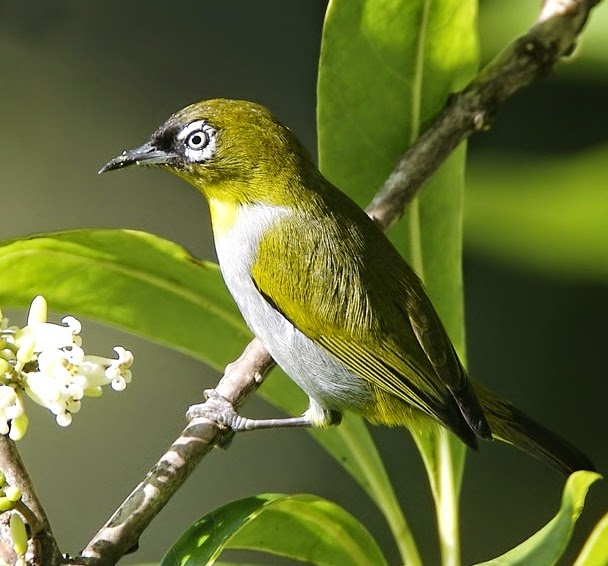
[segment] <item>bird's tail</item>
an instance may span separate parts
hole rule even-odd
[[[520,410],[508,402],[500,398],[479,383],[475,382],[474,387],[491,429],[493,438],[503,441],[512,445],[539,459],[567,475],[579,470],[595,471],[595,467],[587,456],[570,443],[532,419]]]

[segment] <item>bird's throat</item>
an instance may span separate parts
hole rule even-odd
[[[231,230],[237,218],[239,205],[237,202],[228,200],[222,200],[211,198],[209,201],[209,205],[211,216],[213,230],[215,237],[221,236]]]

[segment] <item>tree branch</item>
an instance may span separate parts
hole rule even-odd
[[[7,484],[18,487],[21,491],[21,501],[15,505],[15,509],[20,512],[31,531],[30,540],[29,558],[35,563],[42,563],[57,564],[61,559],[61,554],[52,532],[49,520],[36,494],[30,477],[22,461],[14,442],[4,435],[0,435],[0,467],[6,479]],[[4,513],[2,517],[2,535],[0,539],[4,541],[11,540],[8,531],[8,522],[10,513]]]
[[[570,54],[591,10],[600,0],[546,0],[536,24],[524,35],[518,38],[484,68],[464,90],[453,96],[434,122],[400,160],[366,211],[385,229],[395,222],[428,179],[459,144],[474,132],[487,129],[498,106],[514,93],[550,71],[559,59]],[[226,434],[217,425],[204,419],[196,419],[191,422],[168,450],[86,547],[78,558],[68,563],[87,565],[112,565],[126,553],[135,548],[140,534],[181,485],[197,464]],[[228,366],[216,390],[238,408],[257,388],[274,363],[259,341],[255,338],[247,347],[239,359]]]
[[[366,210],[385,230],[397,221],[424,184],[459,144],[475,132],[488,129],[499,105],[515,93],[551,71],[559,59],[572,53],[579,34],[588,18],[590,11],[600,0],[546,0],[536,23],[526,34],[517,38],[489,63],[464,90],[452,96],[440,114],[399,161]]]
[[[106,566],[113,565],[125,554],[137,548],[139,537],[151,521],[160,511],[186,479],[204,456],[225,437],[227,431],[205,419],[193,419],[141,482],[127,498],[77,558],[65,563],[70,564]],[[218,393],[230,401],[237,408],[256,390],[275,363],[258,340],[253,338],[239,358],[228,366],[216,389]]]

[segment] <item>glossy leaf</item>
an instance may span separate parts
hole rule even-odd
[[[376,489],[378,484],[382,484],[389,479],[378,452],[369,432],[362,419],[353,414],[347,414],[340,426],[319,430],[310,429],[310,433],[353,477],[368,493],[372,499],[379,503],[382,498]],[[307,397],[282,371],[277,369],[267,380],[260,392],[262,396],[287,413],[297,414],[306,409]]]
[[[384,513],[390,525],[400,533],[402,543],[412,535],[404,524],[404,519],[396,496],[380,455],[368,429],[362,418],[353,414],[345,414],[340,426],[327,429],[307,429],[316,440],[355,479]],[[306,395],[280,370],[276,368],[260,390],[260,395],[289,414],[299,414],[305,409],[307,402]]]
[[[197,357],[219,370],[239,354],[249,337],[248,332],[225,287],[216,264],[195,260],[183,249],[175,244],[149,234],[126,230],[82,230],[42,235],[0,243],[0,305],[27,307],[36,294],[44,295],[53,310],[96,319],[146,337]],[[351,415],[342,426],[326,431],[313,431],[314,436],[353,476],[379,505],[392,493],[382,462],[369,433],[359,418]],[[306,408],[306,395],[277,368],[260,391],[262,397],[291,414],[299,414]]]
[[[467,246],[485,254],[510,260],[534,269],[565,275],[608,279],[608,199],[606,195],[605,178],[608,147],[600,147],[576,155],[532,160],[521,155],[486,156],[479,159],[469,171],[469,184],[465,217]]]
[[[224,506],[200,519],[183,534],[163,558],[161,566],[200,566],[214,563],[223,550],[231,548],[260,551],[320,566],[384,565],[386,561],[376,543],[364,526],[342,508],[331,502],[312,495],[295,495],[265,494],[236,501]]]
[[[505,554],[492,560],[478,564],[477,566],[526,566],[532,564],[536,566],[551,566],[557,563],[565,550],[572,534],[575,525],[583,509],[585,499],[589,487],[602,476],[596,473],[584,471],[574,472],[568,479],[564,489],[560,509],[554,518],[530,538]]]
[[[429,1],[335,0],[330,2],[324,27],[318,80],[318,106],[319,162],[324,175],[365,207],[391,171],[397,159],[417,137],[444,104],[450,92],[461,88],[472,76],[477,65],[476,2],[455,0]],[[464,358],[464,343],[461,266],[462,204],[465,149],[461,146],[428,183],[421,197],[411,205],[404,221],[390,232],[392,240],[425,282],[427,290],[460,354]],[[413,433],[428,470],[436,501],[445,561],[458,560],[457,503],[464,458],[464,448],[442,429]],[[407,549],[396,534],[404,560],[419,561],[414,545]]]
[[[146,233],[129,230],[81,230],[35,236],[24,239],[0,243],[0,305],[27,307],[36,294],[44,295],[52,310],[95,319],[121,328],[198,357],[218,369],[237,356],[250,335],[223,283],[218,267],[214,263],[197,261],[178,245]]]
[[[608,561],[608,512],[596,526],[583,548],[574,565],[575,566],[605,566]]]
[[[318,109],[319,163],[324,174],[362,206],[366,206],[393,168],[397,160],[444,104],[450,93],[464,86],[472,76],[477,64],[476,2],[453,0],[402,0],[389,3],[383,0],[335,0],[330,3],[324,27],[318,79]],[[419,219],[416,204],[412,209],[414,218],[395,227],[390,234],[397,246],[424,278],[429,293],[460,352],[464,351],[460,263],[461,257],[461,215],[465,151],[462,146],[444,165],[427,185],[420,200]]]

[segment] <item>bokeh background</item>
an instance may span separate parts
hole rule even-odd
[[[251,99],[266,104],[315,152],[315,79],[325,0],[210,1],[32,0],[21,2],[0,0],[0,141],[1,239],[78,227],[136,228],[175,240],[199,257],[214,258],[204,199],[177,179],[156,171],[133,171],[98,177],[97,168],[124,148],[139,145],[172,111],[201,98],[220,96]],[[470,145],[470,189],[466,229],[465,284],[469,361],[472,374],[584,449],[604,472],[608,467],[607,429],[608,190],[608,19],[604,5],[594,12],[585,41],[572,63],[561,65],[556,73],[509,101],[500,111],[491,132],[474,137]],[[107,394],[103,402],[90,403],[68,430],[58,429],[50,415],[32,413],[32,428],[20,446],[64,552],[77,553],[183,427],[185,410],[218,376],[197,360],[91,322],[83,333],[89,351],[108,355],[116,343],[134,350],[136,359],[134,383],[121,395]],[[157,559],[182,530],[201,515],[229,501],[260,492],[310,492],[333,499],[361,519],[380,540],[392,564],[399,562],[381,515],[353,481],[302,431],[270,431],[239,436],[228,451],[217,451],[207,458],[142,538],[139,553],[124,559],[125,564]],[[558,507],[563,479],[556,473],[505,445],[488,445],[468,459],[462,498],[463,557],[466,564],[503,553],[546,523]],[[438,563],[432,503],[422,466],[411,440],[403,430],[373,430],[428,565]],[[487,0],[481,6],[482,52],[486,61],[535,18],[536,2]],[[573,544],[575,551],[608,505],[606,485],[593,486]],[[253,415],[275,414],[274,409],[255,399],[246,408]],[[14,323],[22,321],[23,311],[7,310]]]

